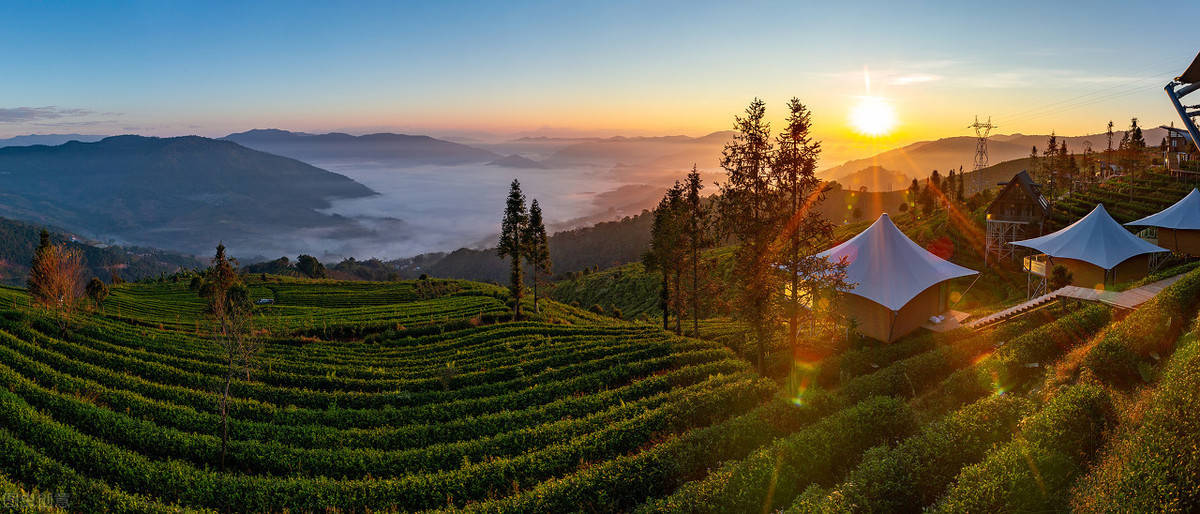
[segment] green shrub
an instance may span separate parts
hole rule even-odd
[[[831,483],[855,462],[861,453],[872,446],[890,442],[912,433],[916,428],[913,414],[903,402],[890,398],[871,398],[759,450],[742,460],[729,463],[701,480],[686,484],[668,497],[644,506],[643,511],[670,512],[680,511],[755,512],[777,508],[789,504],[802,488],[811,483]]]
[[[1138,512],[1162,511],[1171,512],[1193,512],[1200,508],[1200,408],[1200,345],[1195,341],[1200,325],[1198,321],[1192,333],[1181,340],[1181,347],[1171,358],[1155,392],[1146,402],[1140,424],[1119,435],[1104,457],[1075,488],[1071,504],[1077,510],[1094,512],[1115,511]]]
[[[942,512],[1053,512],[1067,510],[1067,491],[1098,449],[1103,433],[1114,421],[1113,405],[1106,389],[1096,384],[1083,383],[1062,389],[1038,412],[1021,423],[1018,434],[1014,440],[989,453],[983,461],[962,470],[953,486],[936,506],[936,510]]]
[[[1188,321],[1192,319],[1200,302],[1200,271],[1191,271],[1109,329],[1102,340],[1084,357],[1083,366],[1108,383],[1125,386],[1140,380],[1139,362],[1166,356]]]
[[[978,461],[996,443],[1007,440],[1020,419],[1033,409],[1033,402],[1011,395],[985,398],[925,427],[918,433],[906,439],[894,447],[880,446],[867,451],[858,467],[849,473],[843,483],[822,497],[816,497],[817,491],[811,491],[792,505],[792,512],[836,511],[915,512],[936,500],[963,466]]]

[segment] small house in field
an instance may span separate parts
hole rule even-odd
[[[1040,277],[1041,288],[1031,287],[1030,296],[1044,295],[1045,278],[1051,274],[1056,266],[1063,266],[1072,274],[1072,285],[1101,288],[1108,284],[1141,279],[1150,271],[1150,255],[1167,251],[1132,234],[1111,217],[1102,204],[1098,204],[1088,215],[1061,230],[1036,238],[1017,241],[1011,244],[1042,252],[1024,259],[1025,269],[1032,276]]]
[[[1050,215],[1050,205],[1041,192],[1041,186],[1035,183],[1027,172],[1023,170],[1006,183],[999,184],[1003,187],[988,207],[986,215],[985,262],[1011,260],[1015,255],[1015,247],[1009,243],[1043,235],[1045,223]]]
[[[1172,126],[1159,126],[1166,130],[1165,145],[1163,149],[1163,161],[1170,174],[1177,177],[1194,179],[1200,176],[1200,155],[1197,155],[1195,146],[1188,131],[1183,129],[1178,129]]]
[[[1200,190],[1195,188],[1178,202],[1160,212],[1126,224],[1128,226],[1156,228],[1157,245],[1177,253],[1200,257]]]
[[[954,264],[939,257],[919,246],[901,232],[885,212],[870,227],[849,240],[817,255],[833,262],[845,261],[847,265],[846,281],[854,287],[844,293],[842,303],[845,315],[857,321],[859,332],[874,339],[890,343],[926,324],[930,318],[945,313],[948,309],[948,280],[977,274],[977,272]]]

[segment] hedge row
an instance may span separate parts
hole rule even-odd
[[[462,439],[470,439],[519,429],[567,417],[580,417],[616,403],[633,402],[675,388],[688,386],[713,375],[743,373],[750,367],[740,359],[731,359],[682,368],[638,380],[626,386],[592,395],[564,397],[544,405],[520,411],[510,411],[458,419],[440,424],[406,425],[399,427],[383,427],[366,430],[340,430],[322,425],[290,426],[232,419],[231,424],[232,436],[285,441],[295,446],[328,447],[373,447],[385,449],[416,447]],[[214,423],[218,416],[186,406],[157,402],[128,391],[107,388],[95,382],[65,375],[46,365],[34,362],[0,345],[0,362],[6,362],[28,377],[56,390],[95,398],[114,409],[191,431],[203,432]]]
[[[1200,305],[1200,269],[1189,273],[1145,303],[1124,319],[1112,326],[1105,335],[1085,356],[1083,366],[1108,383],[1124,386],[1146,378],[1141,371],[1155,358],[1160,358],[1167,355],[1175,342]]]
[[[801,408],[782,400],[772,401],[744,415],[732,418],[713,426],[694,429],[676,438],[671,438],[642,452],[594,464],[582,471],[557,479],[546,481],[531,489],[506,497],[468,505],[466,510],[473,512],[512,512],[629,511],[649,498],[668,494],[681,484],[704,476],[708,470],[724,461],[734,461],[777,438],[794,432],[800,427],[831,412],[836,403],[823,396],[824,401],[811,401]]]
[[[1105,327],[1111,319],[1111,309],[1101,305],[1091,305],[1010,340],[977,365],[956,371],[934,390],[918,399],[914,407],[925,419],[932,419],[990,394],[1018,389],[1042,372],[1047,364],[1056,360],[1072,349],[1086,342]]]
[[[731,358],[729,351],[724,349],[712,349],[684,353],[631,362],[617,363],[606,369],[561,381],[490,397],[469,399],[398,409],[386,406],[380,409],[345,409],[332,405],[326,409],[310,409],[283,407],[237,398],[230,402],[231,416],[240,419],[294,425],[322,424],[338,428],[373,427],[414,423],[448,422],[460,418],[508,410],[517,410],[548,403],[563,397],[585,392],[593,392],[628,384],[637,378],[666,370]],[[69,374],[93,380],[112,388],[133,391],[148,397],[211,412],[218,412],[218,397],[216,393],[160,384],[91,364],[76,361],[64,355],[31,345],[0,330],[0,340],[26,354],[35,355],[37,360]]]
[[[165,505],[143,496],[130,494],[112,487],[103,481],[83,476],[71,468],[37,451],[17,438],[5,428],[0,427],[0,469],[6,475],[36,486],[41,490],[66,495],[66,509],[77,512],[151,513],[184,512],[180,507]],[[19,500],[23,490],[12,497],[14,501]],[[203,512],[189,507],[188,512]]]
[[[1200,319],[1191,334],[1181,340],[1181,347],[1170,360],[1156,390],[1148,400],[1138,426],[1121,435],[1104,457],[1075,488],[1071,504],[1074,509],[1090,511],[1138,511],[1193,512],[1200,508],[1200,409],[1200,343],[1195,342],[1200,332]]]
[[[521,431],[447,445],[438,445],[404,451],[383,451],[371,449],[298,449],[284,444],[235,440],[230,443],[225,461],[230,467],[252,473],[340,477],[360,477],[367,474],[384,477],[452,469],[474,462],[509,457],[620,426],[627,431],[636,428],[627,426],[626,420],[641,418],[644,423],[660,423],[660,430],[679,430],[689,428],[671,424],[693,419],[682,415],[677,406],[694,403],[710,405],[714,408],[736,406],[735,397],[760,398],[772,388],[745,375],[728,379],[722,377],[687,388],[663,393],[646,401],[614,407],[591,417],[542,425]],[[220,467],[220,436],[202,435],[163,427],[153,421],[136,419],[67,395],[56,393],[32,384],[5,367],[0,367],[0,383],[34,406],[81,431],[150,456],[185,459],[199,466]],[[214,421],[209,431],[221,426]]]
[[[621,335],[602,337],[580,335],[552,340],[536,336],[525,336],[517,340],[501,339],[493,342],[491,356],[477,362],[478,370],[459,370],[457,358],[430,355],[419,362],[423,364],[435,364],[432,369],[445,371],[448,363],[455,363],[455,373],[405,379],[387,378],[365,379],[337,377],[337,367],[332,367],[322,376],[308,376],[280,373],[268,369],[255,371],[253,384],[237,379],[231,392],[237,396],[254,397],[245,390],[251,390],[282,399],[296,398],[303,401],[314,393],[364,399],[400,391],[413,394],[426,393],[458,396],[502,386],[507,382],[525,378],[528,374],[550,368],[560,368],[629,350],[658,348],[669,352],[673,344],[681,350],[701,345],[695,342],[687,343],[660,333],[641,337]],[[222,382],[227,368],[223,363],[199,361],[174,355],[124,347],[73,336],[69,343],[50,344],[60,350],[67,344],[84,349],[80,353],[116,364],[113,354],[129,360],[126,369],[146,369],[148,373],[185,382],[179,384],[201,389],[211,389],[213,385]],[[259,367],[270,366],[271,361],[261,362]]]
[[[997,443],[1008,440],[1019,420],[1033,409],[1033,402],[1011,395],[985,398],[925,427],[919,432],[893,447],[879,446],[867,451],[860,464],[848,474],[841,484],[828,492],[813,487],[794,502],[788,512],[840,512],[845,511],[868,512],[916,512],[935,501],[964,466],[978,461]]]
[[[1068,489],[1094,455],[1105,431],[1114,421],[1113,403],[1105,388],[1093,383],[1082,383],[1062,389],[1036,414],[1023,421],[1014,440],[990,452],[983,461],[962,470],[954,485],[937,504],[935,510],[941,512],[1058,512],[1067,511]],[[1119,511],[1142,511],[1124,502]],[[1162,504],[1156,504],[1151,510],[1157,510]]]
[[[917,428],[913,414],[904,403],[892,398],[872,398],[831,416],[759,450],[742,460],[731,462],[700,480],[685,484],[668,497],[648,503],[638,510],[645,512],[694,512],[707,511],[730,512],[755,512],[775,509],[790,503],[803,487],[810,483],[827,484],[855,463],[861,453],[872,446],[891,442],[906,436]]]
[[[93,477],[101,477],[128,490],[165,500],[220,509],[245,511],[322,510],[332,506],[345,510],[392,509],[402,504],[406,509],[434,508],[510,492],[514,486],[523,487],[538,482],[533,477],[539,475],[553,476],[557,469],[572,468],[589,460],[589,456],[634,450],[674,423],[679,426],[700,425],[727,412],[736,412],[739,405],[758,403],[761,399],[740,395],[733,405],[712,405],[701,401],[681,406],[671,420],[639,427],[639,419],[631,420],[568,445],[557,445],[513,459],[475,465],[451,472],[386,479],[336,481],[322,478],[268,478],[206,471],[177,460],[155,460],[84,435],[36,411],[13,393],[0,389],[0,425],[8,426],[16,436],[45,453],[56,455],[80,472]]]
[[[657,343],[645,344],[637,340],[624,340],[596,348],[582,348],[577,352],[561,352],[549,362],[530,363],[528,373],[524,364],[511,367],[511,377],[498,382],[483,383],[454,390],[399,390],[371,393],[360,392],[322,391],[264,385],[235,379],[230,391],[234,397],[282,406],[294,406],[304,408],[331,408],[372,409],[388,406],[397,407],[432,404],[498,396],[537,385],[551,384],[605,369],[620,363],[644,361],[677,353],[706,349],[714,357],[724,352],[710,343],[684,339],[678,344]],[[180,386],[202,391],[220,391],[225,377],[181,370],[168,365],[95,350],[57,339],[40,338],[43,347],[110,369],[120,369],[128,373],[163,384]]]
[[[394,427],[385,425],[369,429],[342,429],[324,424],[286,424],[230,419],[231,436],[240,439],[284,442],[295,447],[360,447],[397,450],[477,438],[518,430],[561,419],[582,417],[617,403],[638,401],[671,389],[688,386],[714,375],[744,373],[750,368],[744,361],[731,357],[725,360],[685,367],[637,380],[625,386],[589,395],[568,395],[545,404],[521,410],[508,410],[488,414],[470,415],[438,423],[407,424]],[[113,409],[183,430],[217,435],[217,413],[199,411],[191,405],[152,400],[130,390],[110,388],[96,382],[66,375],[51,367],[31,360],[0,344],[0,361],[45,387],[82,396],[91,396]],[[379,415],[381,425],[387,416]]]

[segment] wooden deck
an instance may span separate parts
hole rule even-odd
[[[996,323],[1039,307],[1059,298],[1071,298],[1080,300],[1097,302],[1125,309],[1134,309],[1152,298],[1164,289],[1178,280],[1183,275],[1177,275],[1142,286],[1124,291],[1108,291],[1076,286],[1067,286],[1014,306],[964,324],[967,328],[978,329]]]
[[[927,321],[922,327],[935,332],[948,332],[963,326],[962,322],[971,315],[969,313],[958,311],[950,310],[940,315],[946,318],[940,323],[936,324]]]

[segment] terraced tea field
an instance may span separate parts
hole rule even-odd
[[[534,321],[495,323],[511,315],[494,286],[464,282],[386,284],[307,283],[251,281],[253,295],[277,300],[256,313],[273,333],[254,372],[232,381],[228,453],[222,470],[219,394],[225,377],[221,353],[203,337],[202,304],[184,284],[118,285],[103,312],[81,314],[66,328],[27,306],[23,290],[0,291],[0,447],[0,477],[9,488],[67,493],[72,511],[132,511],[186,509],[249,511],[410,510],[460,507],[510,495],[655,445],[677,434],[722,421],[755,408],[772,394],[775,387],[717,343],[676,337],[650,326],[627,324],[548,302]],[[323,333],[356,335],[324,338]]]
[[[1047,510],[1116,505],[1168,455],[1182,472],[1158,480],[1156,493],[1140,492],[1141,505],[1195,505],[1188,472],[1200,468],[1195,451],[1162,446],[1161,436],[1195,421],[1189,410],[1200,272],[1193,272],[1133,314],[1081,304],[1061,313],[1038,312],[982,332],[920,333],[887,346],[869,345],[805,364],[783,384],[763,378],[719,341],[674,336],[651,324],[629,323],[548,301],[529,321],[511,322],[499,287],[463,282],[376,284],[251,279],[253,295],[277,300],[256,312],[271,334],[254,370],[232,380],[228,446],[222,466],[220,392],[224,383],[223,355],[205,337],[201,303],[183,284],[118,285],[103,312],[82,313],[66,326],[27,306],[24,291],[0,288],[0,491],[19,498],[58,493],[71,511],[351,511],[608,512],[913,511],[928,508],[957,512]],[[733,335],[726,320],[705,323],[700,334]]]

